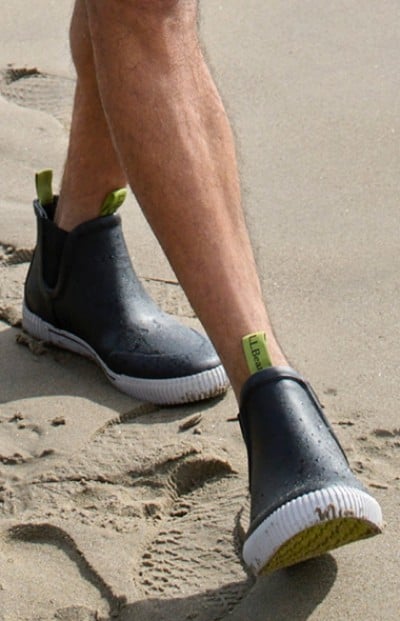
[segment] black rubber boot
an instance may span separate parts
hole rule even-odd
[[[291,368],[272,367],[251,376],[243,388],[239,418],[243,435],[248,451],[251,504],[250,526],[243,549],[244,561],[257,573],[268,573],[318,555],[334,548],[381,532],[382,518],[380,506],[351,472],[347,459],[310,386]]]
[[[208,339],[197,332],[180,324],[171,316],[161,311],[144,290],[133,269],[122,233],[120,216],[116,215],[104,216],[80,225],[70,233],[59,230],[53,221],[57,197],[45,206],[38,200],[34,201],[38,233],[37,245],[26,281],[23,314],[23,328],[35,337],[91,358],[98,363],[114,386],[135,398],[161,404],[175,404],[200,400],[215,396],[226,391],[228,382],[225,372],[215,351]]]

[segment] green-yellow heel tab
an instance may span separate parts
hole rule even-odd
[[[54,198],[52,188],[52,182],[53,174],[52,170],[44,170],[36,173],[35,178],[37,196],[40,202],[43,206],[48,205],[52,203]]]
[[[100,215],[103,216],[108,216],[114,214],[123,203],[125,201],[127,194],[127,190],[124,188],[113,191],[109,194],[108,194],[102,205]]]
[[[251,374],[253,374],[264,369],[271,367],[272,363],[267,349],[266,334],[263,332],[257,332],[244,336],[242,339],[242,344],[248,367]]]

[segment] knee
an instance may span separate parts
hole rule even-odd
[[[109,55],[112,46],[116,54],[133,53],[130,44],[135,45],[135,52],[140,50],[141,58],[150,62],[156,62],[160,68],[170,67],[172,61],[186,53],[189,48],[194,48],[197,44],[197,0],[85,0],[89,18],[91,38],[95,49],[101,49],[105,54]]]
[[[197,0],[109,0],[109,4],[114,6],[118,9],[127,10],[137,15],[153,15],[161,18],[166,15],[170,15],[179,12],[187,10],[191,7],[197,6]],[[89,0],[89,2],[95,3],[99,0]]]
[[[166,14],[170,14],[176,11],[183,9],[184,5],[193,4],[191,0],[188,2],[185,0],[114,0],[115,2],[125,6],[131,10],[140,12],[143,14],[152,14],[161,16]]]
[[[189,24],[196,21],[197,13],[198,0],[108,0],[105,2],[102,0],[86,0],[90,15],[94,19],[91,23],[95,22],[107,25],[111,22],[122,22],[130,29],[135,32],[148,28],[156,28],[158,24],[162,25],[167,21],[172,21],[183,24]]]

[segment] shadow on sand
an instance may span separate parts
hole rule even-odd
[[[163,418],[167,421],[178,420],[192,413],[205,410],[216,405],[220,398],[212,399],[199,403],[182,405],[175,407],[163,407],[138,401],[114,388],[97,365],[83,357],[49,345],[44,346],[41,353],[32,353],[26,345],[17,344],[17,337],[23,333],[20,329],[6,328],[0,331],[0,404],[37,397],[52,397],[61,398],[65,396],[83,398],[113,410],[118,414],[147,414],[161,410]],[[153,418],[149,417],[147,422],[151,424]]]
[[[230,621],[297,621],[306,621],[328,594],[335,581],[337,573],[337,565],[332,555],[326,555],[289,569],[277,572],[271,576],[259,579],[229,615],[229,596],[233,589],[237,590],[241,586],[229,584],[215,591],[209,591],[191,597],[168,600],[151,599],[125,605],[118,616],[119,621],[183,621],[190,619],[197,621],[215,621],[226,618]],[[242,584],[244,592],[246,592],[246,583]],[[224,611],[223,601],[227,603]]]

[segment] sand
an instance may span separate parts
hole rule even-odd
[[[235,418],[238,409],[231,391],[224,399],[203,404],[167,409],[137,402],[114,390],[93,363],[29,339],[20,328],[22,287],[36,238],[32,208],[33,173],[51,165],[59,182],[66,148],[74,81],[66,36],[72,0],[2,0],[0,11],[0,162],[0,621],[95,620],[298,621],[398,621],[400,608],[399,577],[400,442],[398,365],[400,334],[397,304],[400,289],[398,241],[399,151],[399,10],[396,2],[322,1],[202,0],[202,37],[233,122],[238,141],[247,216],[268,303],[277,332],[291,361],[312,381],[357,473],[382,503],[387,524],[384,535],[257,581],[246,573],[239,556],[248,512],[245,452]],[[124,226],[136,269],[157,302],[190,326],[199,324],[132,197],[123,209]]]

